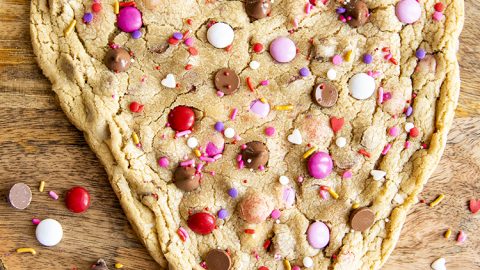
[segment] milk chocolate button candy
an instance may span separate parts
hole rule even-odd
[[[246,11],[247,14],[253,19],[258,19],[265,18],[271,12],[272,6],[272,1],[270,0],[247,0],[245,5]]]
[[[192,191],[198,188],[200,184],[200,178],[199,174],[196,173],[196,169],[193,167],[186,167],[178,166],[174,173],[174,184],[180,189],[187,192]]]
[[[374,212],[370,209],[366,207],[362,207],[353,211],[350,216],[350,223],[353,230],[362,232],[366,230],[372,226],[374,222],[375,218],[375,216]]]
[[[322,83],[317,85],[316,85],[313,91],[312,92],[312,97],[313,99],[319,106],[327,108],[332,107],[336,104],[338,97],[338,92],[336,88],[336,87],[329,83]]]
[[[14,208],[22,210],[28,207],[30,203],[32,198],[32,194],[30,189],[26,184],[22,183],[17,183],[10,189],[9,196],[9,201],[10,203]]]
[[[205,258],[205,261],[208,268],[208,270],[229,270],[231,267],[231,259],[227,252],[224,251],[219,249],[211,249],[207,254]]]
[[[250,168],[257,169],[261,166],[265,166],[267,163],[269,159],[269,153],[268,149],[264,143],[257,141],[253,141],[246,144],[246,148],[242,150],[241,154],[244,162],[245,167]]]
[[[214,81],[216,89],[222,92],[227,95],[231,94],[237,91],[239,87],[240,83],[240,80],[238,76],[234,70],[226,68],[222,68],[224,69],[221,69],[216,73]]]
[[[129,53],[129,52],[122,48],[115,48],[117,49],[112,49],[108,52],[107,53],[104,60],[106,66],[111,70],[115,72],[122,72],[126,71],[130,67],[131,61],[131,57]]]
[[[368,21],[369,13],[368,7],[364,1],[356,0],[352,0],[345,6],[346,10],[346,14],[344,14],[348,17],[352,17],[350,18],[352,19],[347,21],[350,26],[355,27],[355,28],[363,25]]]

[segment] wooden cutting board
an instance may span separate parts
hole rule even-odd
[[[101,257],[106,259],[112,269],[115,262],[123,263],[125,269],[159,269],[140,243],[125,217],[108,182],[106,173],[84,140],[82,134],[71,125],[60,109],[51,89],[50,83],[42,74],[35,61],[30,42],[29,31],[29,0],[1,0],[0,17],[0,233],[0,258],[7,270],[44,269],[88,269],[91,263]],[[470,198],[480,198],[480,20],[480,0],[466,0],[466,18],[460,50],[460,63],[462,70],[462,89],[455,122],[443,159],[421,195],[428,203],[441,193],[445,193],[445,198],[440,205],[430,209],[425,203],[416,205],[408,217],[398,245],[384,268],[388,270],[407,270],[428,269],[431,262],[442,255],[446,258],[448,269],[480,269],[480,214],[473,216],[468,210],[467,203]],[[52,248],[41,247],[36,241],[31,220],[34,216],[41,219],[50,217],[59,220],[63,224],[65,235],[60,245]],[[84,186],[91,192],[92,206],[86,213],[79,215],[71,214],[63,204],[63,192],[76,185]],[[5,199],[9,189],[16,182],[26,182],[33,190],[33,201],[27,210],[21,211],[11,208]],[[46,191],[53,190],[61,195],[59,201],[52,200],[46,192],[40,193],[37,188],[41,180],[46,181]],[[463,230],[469,237],[463,245],[456,244],[454,239],[458,230]],[[33,247],[38,251],[36,255],[14,253],[18,247]],[[443,239],[443,234],[448,227],[454,232],[449,240]]]

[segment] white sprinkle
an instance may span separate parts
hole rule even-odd
[[[414,128],[414,124],[410,122],[406,122],[408,123],[405,123],[405,127],[404,127],[406,132],[410,132],[411,129]]]
[[[338,137],[336,140],[336,145],[340,148],[341,148],[345,147],[347,142],[346,143],[346,138],[342,137]]]
[[[327,73],[327,78],[333,81],[334,80],[335,80],[337,76],[337,72],[333,69],[329,69]]]
[[[371,174],[374,180],[379,181],[383,179],[385,177],[386,173],[385,171],[379,170],[372,170],[370,174]]]
[[[446,261],[445,258],[442,257],[436,260],[431,264],[431,268],[435,270],[445,270],[447,269],[445,265]]]
[[[251,61],[249,65],[251,69],[256,70],[260,67],[260,63],[257,61]]]
[[[190,137],[187,141],[187,146],[192,149],[198,146],[198,140],[194,137]]]
[[[278,224],[280,224],[280,220],[278,219],[274,221]]]
[[[235,135],[235,130],[233,128],[229,127],[230,128],[226,128],[224,131],[224,136],[227,138],[233,138]]]
[[[303,260],[303,265],[307,268],[311,268],[313,265],[314,264],[312,258],[308,257],[304,257]]]
[[[397,193],[394,197],[393,199],[396,203],[401,204],[405,203],[404,202],[404,199],[402,195],[401,197],[401,195]]]
[[[279,180],[280,184],[285,185],[287,185],[289,182],[289,178],[287,176],[281,175],[283,176],[280,176]]]

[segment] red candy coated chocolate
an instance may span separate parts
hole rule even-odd
[[[170,112],[168,116],[168,124],[169,122],[171,128],[176,131],[183,131],[191,129],[193,127],[195,120],[195,114],[193,110],[189,107],[185,106],[178,106],[173,109]]]
[[[212,215],[208,213],[204,212],[200,212],[190,216],[187,222],[189,228],[193,231],[198,234],[205,235],[210,234],[215,228],[215,217]]]
[[[81,187],[74,187],[67,192],[65,201],[66,203],[67,208],[71,211],[75,213],[81,213],[87,210],[90,206],[90,196],[88,192],[85,188]]]

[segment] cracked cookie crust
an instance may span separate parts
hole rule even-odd
[[[151,0],[130,2],[101,1],[101,10],[92,10],[93,1],[33,0],[31,7],[31,37],[38,63],[50,81],[64,111],[73,124],[83,132],[87,141],[104,166],[127,217],[152,256],[162,268],[179,269],[280,269],[297,266],[319,269],[379,269],[392,252],[407,214],[439,160],[452,122],[460,85],[456,54],[459,34],[463,25],[463,0],[443,1],[441,12],[435,1],[394,0],[306,1],[302,0],[250,1]],[[126,14],[133,20],[130,25],[119,21]]]

